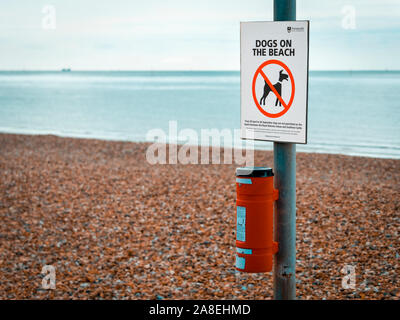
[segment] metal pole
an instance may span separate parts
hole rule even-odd
[[[275,203],[275,233],[274,238],[279,244],[279,250],[274,259],[274,299],[283,300],[294,300],[296,296],[295,266],[296,260],[296,145],[291,143],[280,143],[274,142],[274,149],[275,188],[279,190],[279,198]],[[296,20],[296,0],[274,0],[274,21],[283,21]]]

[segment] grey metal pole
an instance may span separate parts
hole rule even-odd
[[[274,259],[274,299],[283,300],[294,300],[296,296],[295,266],[296,260],[296,145],[291,143],[280,143],[274,142],[274,150],[275,188],[279,190],[279,198],[275,203],[275,233],[274,238],[279,244],[279,250]],[[283,21],[296,20],[296,0],[274,0],[274,21]]]

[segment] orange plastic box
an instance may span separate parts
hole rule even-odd
[[[278,243],[273,241],[273,223],[274,201],[278,199],[278,190],[274,189],[273,184],[273,169],[265,167],[244,167],[236,169],[237,210],[236,251],[236,261],[235,266],[238,271],[254,273],[261,272],[268,272],[272,270],[272,257],[278,250]]]

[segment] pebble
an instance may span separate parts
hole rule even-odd
[[[144,157],[149,144],[40,136],[0,134],[0,234],[1,240],[0,263],[0,299],[273,299],[273,273],[251,275],[235,272],[235,203],[236,195],[234,175],[236,165],[150,165]],[[400,160],[306,153],[297,152],[297,249],[296,280],[297,296],[306,299],[399,299],[400,266],[398,249],[400,245]],[[56,290],[46,290],[41,287],[43,265],[56,266]],[[355,289],[342,289],[343,269],[345,265],[353,265],[357,276]],[[256,151],[254,165],[273,166],[272,151]]]

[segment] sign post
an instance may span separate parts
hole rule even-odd
[[[274,299],[278,300],[294,300],[296,297],[296,280],[295,275],[296,253],[296,145],[293,143],[284,143],[274,142],[274,167],[276,175],[275,180],[275,188],[279,190],[280,194],[279,198],[275,203],[275,233],[274,238],[279,244],[280,248],[274,259]],[[296,0],[274,0],[274,21],[296,20]]]
[[[241,47],[241,138],[268,141],[272,141],[274,145],[274,168],[275,174],[274,185],[279,191],[279,199],[275,202],[274,241],[278,243],[279,249],[274,260],[274,299],[295,299],[296,222],[296,143],[307,144],[308,68],[309,46],[309,21],[296,21],[296,0],[274,0],[274,21],[252,22],[241,22]]]

